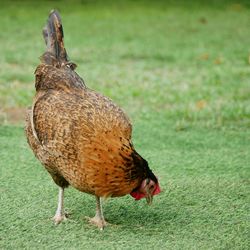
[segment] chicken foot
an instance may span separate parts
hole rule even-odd
[[[53,218],[55,225],[56,225],[67,219],[66,216],[64,209],[64,188],[60,187],[59,187],[58,204],[58,205],[55,216]]]
[[[88,218],[89,222],[92,224],[97,225],[100,230],[103,230],[106,225],[108,224],[105,220],[103,214],[102,208],[101,199],[100,197],[96,196],[96,215],[92,218]]]

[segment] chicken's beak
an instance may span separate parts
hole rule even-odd
[[[153,198],[152,194],[148,193],[146,197],[147,204],[150,205],[152,204]]]

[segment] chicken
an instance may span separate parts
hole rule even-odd
[[[59,187],[59,195],[58,206],[54,219],[56,225],[66,218],[63,205],[64,189],[70,185],[80,191],[96,196],[96,214],[94,218],[89,219],[91,223],[96,224],[101,230],[107,224],[103,215],[101,203],[101,198],[116,197],[130,194],[137,200],[145,197],[150,205],[154,196],[160,192],[158,180],[149,167],[147,161],[140,156],[134,148],[131,140],[132,126],[124,111],[116,105],[108,98],[88,88],[81,77],[75,71],[76,65],[70,61],[64,48],[62,23],[58,11],[52,11],[49,16],[47,24],[43,30],[43,35],[48,49],[41,57],[41,64],[35,69],[35,82],[36,94],[34,98],[32,107],[27,111],[26,122],[26,134],[28,143],[35,155],[46,169]]]

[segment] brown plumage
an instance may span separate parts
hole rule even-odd
[[[32,107],[27,113],[26,133],[29,144],[35,155],[45,167],[55,182],[60,187],[58,208],[54,219],[57,224],[65,218],[63,207],[63,189],[70,185],[79,190],[97,196],[97,215],[90,221],[96,224],[102,229],[106,224],[101,210],[100,197],[114,197],[121,196],[131,193],[137,200],[145,196],[150,203],[152,200],[152,196],[160,191],[157,179],[148,166],[147,162],[135,151],[131,139],[132,126],[129,120],[123,111],[108,98],[86,87],[84,82],[74,70],[77,66],[69,60],[63,42],[63,31],[60,17],[57,11],[52,11],[49,16],[48,22],[43,31],[44,38],[47,45],[47,51],[41,56],[41,63],[35,71],[36,81],[35,85],[36,91]]]

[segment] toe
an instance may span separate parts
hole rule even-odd
[[[92,218],[86,217],[89,223],[90,223],[97,226],[100,230],[103,230],[105,226],[109,225],[108,224],[104,219],[102,219],[95,217]]]
[[[67,220],[66,216],[64,215],[56,215],[52,218],[56,226],[57,225],[61,223],[61,222]]]

